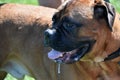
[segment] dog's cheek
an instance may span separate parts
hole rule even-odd
[[[99,32],[95,29],[84,28],[80,28],[82,29],[79,29],[78,33],[78,37],[81,38],[83,37],[86,38],[96,39],[97,35],[97,32]]]

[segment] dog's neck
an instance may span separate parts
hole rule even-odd
[[[116,18],[114,23],[115,23],[113,26],[113,32],[111,34],[112,39],[113,40],[109,39],[109,44],[114,43],[114,45],[110,46],[110,44],[108,48],[109,48],[114,51],[110,52],[109,53],[108,57],[105,58],[105,60],[111,60],[116,58],[120,61],[120,59],[118,59],[119,56],[120,58],[120,24],[119,26],[120,20],[120,15],[118,14],[116,14],[116,16],[117,20]]]
[[[117,20],[116,18],[114,23],[115,23],[113,26],[113,31],[111,32],[112,31],[106,30],[110,32],[105,33],[107,34],[108,34],[108,35],[104,37],[103,35],[102,39],[105,38],[106,38],[105,42],[103,44],[105,45],[103,46],[100,44],[98,43],[95,47],[94,46],[95,50],[94,52],[90,52],[90,53],[85,55],[81,60],[82,61],[87,61],[100,62],[105,61],[103,60],[112,54],[115,53],[117,53],[117,55],[114,56],[117,56],[118,54],[118,51],[120,51],[119,48],[120,50],[120,31],[119,33],[120,29],[120,24],[119,26],[120,20],[118,20],[119,18],[117,14],[116,16]],[[99,48],[97,47],[101,47],[102,49],[103,50],[99,50]],[[99,44],[100,46],[97,45]],[[119,60],[120,62],[120,59]]]
[[[111,33],[110,31],[110,36],[106,37],[108,38],[106,42],[106,47],[104,52],[102,53],[105,54],[106,54],[105,62],[106,60],[119,61],[120,61],[120,27],[119,22],[120,24],[120,18],[119,20],[120,16],[119,14],[116,14],[116,18],[118,19],[115,19],[113,27],[113,31]]]

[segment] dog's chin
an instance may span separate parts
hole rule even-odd
[[[65,52],[61,52],[53,49],[48,53],[48,57],[58,63],[73,63],[77,61],[79,61],[79,59],[80,59],[89,51],[90,45],[89,44],[85,44],[85,45],[71,51]]]

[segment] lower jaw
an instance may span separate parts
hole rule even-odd
[[[65,59],[61,58],[55,59],[54,61],[58,63],[67,63],[68,64],[73,63],[78,61],[87,53],[89,49],[89,45],[86,45],[86,46],[80,49],[79,49],[77,53],[73,54],[69,57]]]
[[[57,62],[57,63],[67,63],[68,64],[68,63],[73,63],[79,61],[80,59],[82,62],[83,60],[88,60],[88,57],[85,56],[88,55],[88,52],[92,49],[93,44],[96,42],[95,40],[92,40],[85,43],[84,44],[83,46],[81,46],[81,49],[78,50],[78,52],[76,54],[72,54],[72,56],[67,60],[67,59],[64,60],[65,59],[57,58],[57,59],[54,59],[55,62]],[[87,59],[86,58],[87,58]],[[90,60],[90,59],[89,60]]]

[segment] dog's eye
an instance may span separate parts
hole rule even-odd
[[[72,23],[70,23],[64,22],[63,24],[64,28],[69,29],[67,28],[72,28],[72,29],[76,27],[76,25]]]

